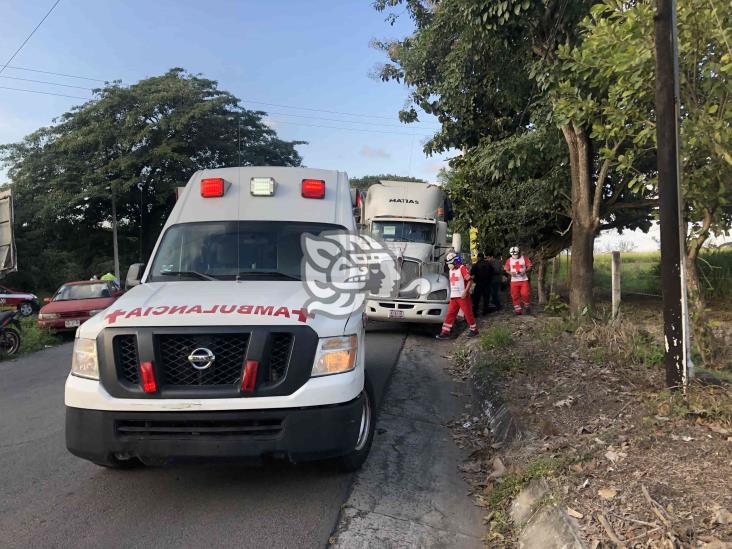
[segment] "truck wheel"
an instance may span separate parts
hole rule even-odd
[[[336,463],[341,470],[348,472],[352,472],[360,469],[368,456],[372,443],[375,430],[375,423],[376,419],[375,414],[373,393],[367,381],[363,393],[363,404],[361,422],[358,438],[354,450],[350,453],[336,459]]]
[[[111,469],[130,469],[142,467],[143,463],[137,458],[132,458],[123,460],[119,459],[112,455],[106,457],[108,458],[97,460],[92,460],[95,465]]]
[[[17,309],[20,314],[25,317],[29,316],[33,313],[34,309],[32,303],[27,301],[23,302],[18,305]]]

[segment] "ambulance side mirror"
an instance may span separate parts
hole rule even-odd
[[[459,254],[461,252],[462,242],[461,235],[458,231],[452,235],[452,246],[454,250],[455,253]]]
[[[128,270],[125,282],[125,289],[128,290],[140,284],[145,267],[145,264],[141,263],[136,263],[131,265]]]

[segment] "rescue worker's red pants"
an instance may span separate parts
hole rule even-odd
[[[514,307],[514,311],[518,313],[522,312],[521,302],[523,302],[526,307],[528,307],[530,303],[530,285],[529,281],[512,281],[510,284],[510,291]]]
[[[470,296],[465,298],[451,298],[450,300],[446,317],[442,327],[442,333],[445,334],[450,333],[459,310],[461,309],[469,326],[472,331],[477,331],[477,325],[473,313],[471,300]]]

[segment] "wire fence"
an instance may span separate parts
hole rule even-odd
[[[656,253],[647,253],[629,252],[620,254],[621,262],[621,296],[662,299],[660,254]],[[728,251],[704,253],[697,262],[697,270],[702,293],[708,302],[717,302],[732,303],[732,252]],[[595,259],[595,270],[593,280],[593,286],[595,293],[601,296],[610,296],[612,289],[611,264],[611,254],[596,254]],[[554,262],[550,262],[547,269],[547,288],[551,285],[553,276],[555,293],[567,292],[569,288],[569,257],[564,254]]]

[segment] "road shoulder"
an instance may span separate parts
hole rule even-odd
[[[454,443],[447,423],[459,415],[463,407],[461,400],[468,401],[466,388],[443,371],[448,348],[426,336],[410,335],[406,342],[387,394],[377,427],[377,432],[369,459],[355,479],[351,494],[344,505],[331,541],[332,547],[447,547],[470,548],[482,546],[482,514],[468,496],[468,487],[459,474],[458,466],[464,459],[463,453]]]

